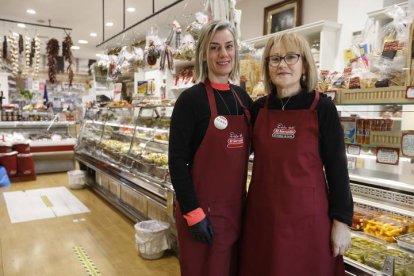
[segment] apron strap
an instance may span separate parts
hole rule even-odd
[[[217,117],[217,109],[216,105],[215,96],[211,86],[210,81],[206,79],[204,82],[206,89],[209,102],[211,114],[211,118],[213,118]]]
[[[310,108],[311,111],[314,111],[318,102],[319,102],[320,95],[318,91],[315,91],[315,95],[314,99]]]
[[[250,124],[251,119],[251,115],[250,112],[245,106],[236,92],[237,91],[234,91],[231,87],[230,85],[230,87],[231,91],[234,95],[236,99],[242,108],[245,115],[249,124]]]

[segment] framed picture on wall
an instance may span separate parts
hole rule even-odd
[[[267,7],[264,10],[264,35],[277,32],[282,31],[299,26],[301,23],[301,0],[286,0]]]

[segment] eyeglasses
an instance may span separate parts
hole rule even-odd
[[[278,66],[281,62],[283,60],[289,65],[293,65],[297,63],[301,55],[299,54],[295,54],[291,53],[284,56],[275,55],[267,58],[270,66],[274,67]]]

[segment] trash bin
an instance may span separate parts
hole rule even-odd
[[[136,224],[135,225],[136,234],[135,235],[137,248],[140,253],[141,257],[145,259],[157,259],[161,258],[165,250],[169,249],[170,247],[168,240],[169,227],[170,227],[169,223],[157,220],[150,220],[146,221],[143,221]]]
[[[81,170],[73,170],[67,172],[68,176],[68,183],[70,188],[73,189],[81,189],[84,187],[85,183],[85,172]]]

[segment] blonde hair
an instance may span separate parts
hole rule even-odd
[[[305,73],[304,74],[304,80],[301,80],[301,84],[302,88],[306,88],[309,92],[314,90],[316,86],[317,82],[317,70],[310,48],[309,44],[304,37],[296,33],[290,32],[292,33],[286,33],[276,34],[267,41],[263,54],[262,59],[262,71],[265,87],[265,92],[266,90],[269,94],[275,87],[271,80],[269,72],[268,63],[268,58],[273,47],[282,45],[288,48],[292,48],[297,47],[302,59],[303,64]]]
[[[237,43],[237,39],[234,25],[227,21],[213,21],[203,27],[200,34],[196,47],[195,54],[195,78],[197,82],[203,81],[208,78],[208,65],[206,60],[209,50],[209,46],[213,38],[217,31],[228,30],[232,33],[233,37],[235,53],[234,58],[234,65],[232,70],[229,75],[229,79],[232,81],[236,81],[239,75],[239,48]]]

